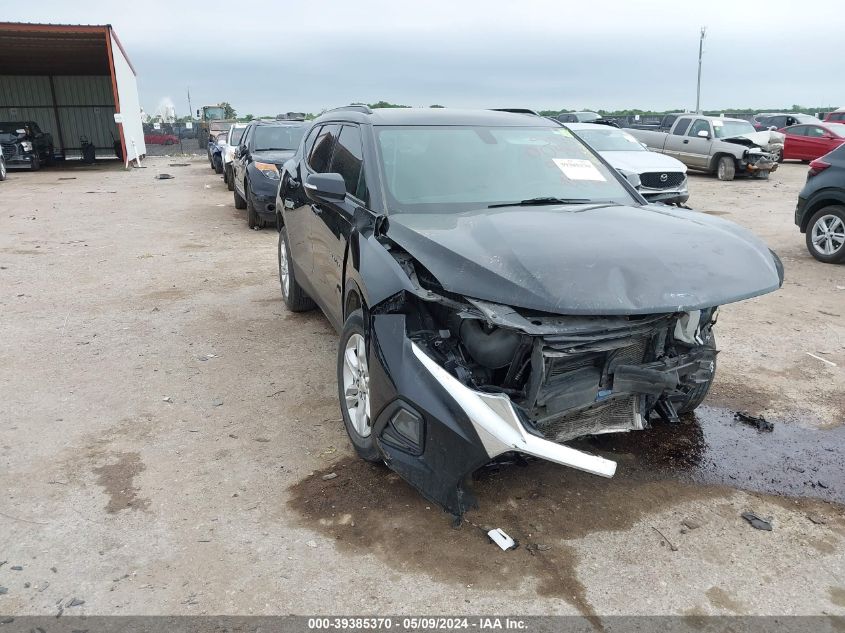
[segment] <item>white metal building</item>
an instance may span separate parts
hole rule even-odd
[[[115,141],[119,141],[123,156],[130,160],[146,153],[135,70],[112,27],[108,25],[61,25],[0,22],[0,121],[35,121],[42,131],[52,134],[56,155],[77,159],[81,154],[81,137],[85,137],[95,145],[97,158],[115,157]],[[120,113],[121,125],[115,123],[115,113]]]

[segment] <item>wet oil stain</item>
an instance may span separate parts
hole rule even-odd
[[[841,587],[837,587],[831,586],[829,589],[830,601],[834,604],[838,606],[845,607],[845,588]]]
[[[116,454],[117,461],[94,469],[93,472],[98,476],[97,483],[104,488],[109,498],[105,509],[109,513],[116,513],[125,509],[147,509],[150,500],[137,497],[139,489],[134,486],[134,477],[146,469],[141,459],[139,453],[135,452]]]
[[[577,574],[578,558],[573,543],[596,531],[624,531],[648,515],[688,501],[723,498],[737,488],[771,494],[844,502],[845,428],[820,431],[779,424],[769,434],[733,420],[729,411],[701,407],[695,416],[677,425],[659,424],[643,432],[601,436],[576,443],[578,447],[616,459],[620,463],[616,477],[607,480],[545,462],[520,460],[488,466],[474,474],[473,486],[481,507],[469,513],[462,528],[454,530],[445,514],[387,468],[352,458],[343,460],[300,481],[291,488],[288,507],[299,516],[303,525],[329,535],[341,549],[378,556],[395,570],[424,572],[435,580],[494,590],[511,589],[521,581],[533,582],[539,595],[564,598],[599,629],[603,627]],[[522,545],[504,557],[481,531],[501,526]],[[721,601],[721,608],[737,611],[742,608],[715,590],[707,599]],[[820,502],[806,502],[808,511],[816,511]],[[334,472],[337,476],[325,481],[322,476]]]
[[[657,421],[650,431],[591,438],[581,444],[613,458],[613,454],[628,454],[636,457],[636,467],[653,470],[655,476],[667,476],[695,483],[723,485],[747,490],[792,497],[812,497],[845,504],[845,426],[819,430],[773,420],[774,431],[761,432],[750,426],[734,419],[732,411],[701,406],[693,415],[685,418],[681,424],[669,427]]]

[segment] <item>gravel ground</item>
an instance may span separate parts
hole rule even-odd
[[[0,614],[56,614],[58,600],[85,600],[65,614],[503,613],[608,615],[613,614],[845,614],[845,485],[842,466],[845,399],[845,267],[822,266],[809,256],[793,223],[793,207],[807,167],[787,163],[767,181],[722,182],[703,176],[691,177],[691,206],[749,226],[780,254],[787,281],[778,293],[723,308],[719,322],[719,375],[705,409],[679,427],[658,426],[633,438],[609,438],[592,446],[620,460],[618,477],[607,481],[548,464],[507,465],[480,473],[476,485],[481,507],[459,531],[390,471],[354,460],[339,419],[334,378],[336,334],[320,313],[289,314],[279,298],[275,231],[250,231],[223,184],[202,157],[146,160],[146,168],[126,172],[114,165],[12,173],[0,187],[0,324],[0,563]],[[505,553],[488,544],[477,526],[498,526],[520,539],[521,548]],[[776,424],[771,435],[732,421],[731,413],[740,409],[764,415]],[[748,510],[771,520],[773,531],[754,530],[740,515]],[[161,171],[176,176],[171,181],[152,178]]]

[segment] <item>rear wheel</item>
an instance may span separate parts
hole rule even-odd
[[[732,181],[735,177],[735,162],[733,158],[729,156],[723,156],[719,158],[717,165],[716,173],[719,180],[726,181]]]
[[[219,154],[213,154],[213,166],[216,173],[219,174],[223,173],[222,159]]]
[[[845,206],[829,206],[821,209],[814,214],[809,221],[805,237],[808,250],[813,257],[822,262],[836,264],[845,262]]]
[[[225,169],[224,176],[224,180],[226,184],[229,191],[233,191],[234,187],[233,182],[233,176],[232,169],[231,165],[227,165]]]
[[[280,286],[283,299],[287,307],[293,312],[303,312],[311,310],[315,307],[313,300],[309,297],[297,282],[294,271],[292,258],[290,254],[289,245],[286,227],[282,226],[279,232],[278,253],[278,262]]]
[[[240,196],[237,190],[232,186],[234,201],[234,205],[236,209],[245,209],[247,205],[243,197]]]
[[[372,425],[370,402],[370,383],[367,353],[367,344],[362,311],[358,309],[347,318],[339,343],[337,361],[337,378],[339,398],[343,422],[350,440],[359,456],[367,461],[376,462],[382,461],[376,446]]]

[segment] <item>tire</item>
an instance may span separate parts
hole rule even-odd
[[[233,191],[234,189],[232,168],[228,165],[225,170],[224,180],[226,184],[229,191]]]
[[[245,191],[247,214],[247,222],[250,229],[258,229],[263,228],[264,224],[263,221],[256,211],[251,197],[249,194],[249,189],[245,186]]]
[[[232,189],[234,197],[234,205],[236,209],[246,209],[247,205],[246,201],[241,197],[233,185]]]
[[[40,158],[37,153],[36,153],[33,158],[32,162],[31,163],[31,169],[32,171],[36,171],[40,170],[41,166],[41,163]]]
[[[838,264],[845,263],[845,206],[831,205],[820,209],[814,213],[808,223],[805,238],[807,249],[814,258],[823,263]]]
[[[0,158],[0,181],[5,181],[7,177],[7,170],[5,160],[2,158]]]
[[[44,166],[53,166],[55,161],[54,160],[54,146],[49,146],[47,155],[44,161]]]
[[[223,172],[222,162],[222,158],[218,155],[213,155],[213,166],[216,174],[222,174]]]
[[[783,163],[784,161],[784,149],[780,149],[776,154],[776,159],[778,163]]]
[[[378,451],[372,429],[371,412],[369,408],[369,375],[367,361],[367,336],[364,329],[363,312],[359,309],[352,313],[347,319],[340,337],[337,360],[337,379],[339,400],[343,422],[350,440],[358,455],[366,461],[375,462],[383,461]],[[355,407],[349,406],[354,399]],[[354,422],[351,415],[355,416]]]
[[[716,174],[719,180],[726,181],[732,181],[735,177],[735,162],[732,156],[721,156],[717,163],[716,170]]]
[[[707,395],[710,389],[716,374],[717,362],[714,357],[713,364],[713,370],[708,381],[697,385],[688,392],[684,400],[676,404],[676,409],[679,415],[694,411],[703,401]],[[711,330],[709,339],[703,345],[715,348],[716,344],[715,334]]]
[[[282,227],[279,233],[278,252],[278,265],[281,294],[287,308],[293,312],[305,312],[314,309],[315,305],[313,301],[297,282],[293,268],[286,228]]]

